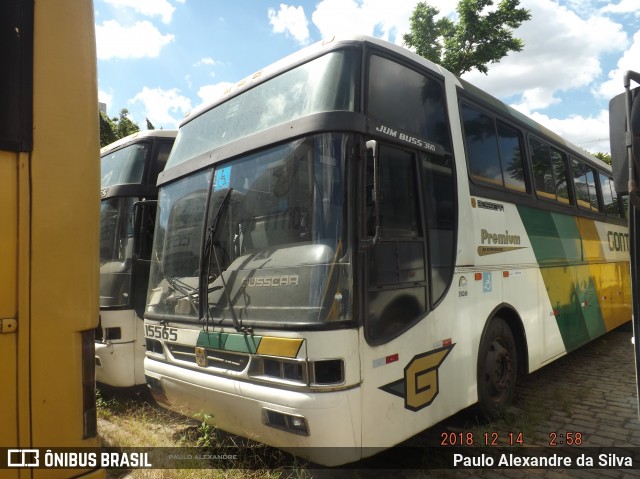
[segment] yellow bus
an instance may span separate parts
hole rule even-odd
[[[152,393],[163,406],[191,415],[199,414],[222,429],[292,451],[315,462],[334,465],[356,460],[397,444],[476,402],[489,417],[499,414],[512,400],[518,375],[532,372],[630,319],[629,252],[623,200],[614,189],[609,166],[444,69],[396,45],[366,36],[328,40],[303,50],[243,80],[217,101],[200,108],[184,120],[159,184],[158,209],[145,322],[147,341],[145,372]]]
[[[64,447],[98,447],[95,398],[94,333],[98,321],[99,153],[96,65],[93,8],[92,1],[64,0],[34,2],[30,0],[6,0],[0,3],[0,56],[3,67],[0,77],[0,225],[0,449],[3,454],[0,464],[18,466],[0,469],[0,476],[7,479],[34,478],[103,477],[105,472],[94,469],[50,469],[31,467],[44,458],[28,453],[29,449]]]

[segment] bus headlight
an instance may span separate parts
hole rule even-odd
[[[344,382],[344,362],[340,359],[333,359],[329,360],[313,361],[313,376],[310,383],[317,385],[336,385]]]
[[[265,380],[272,380],[297,385],[308,385],[308,366],[305,360],[300,361],[268,357],[254,357],[249,371],[249,376]]]
[[[263,357],[257,356],[252,359],[249,371],[249,376],[262,380],[279,382],[292,385],[305,386],[335,386],[344,383],[344,361],[341,359],[332,359],[313,361],[295,360],[272,357]]]

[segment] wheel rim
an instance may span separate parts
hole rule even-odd
[[[501,402],[508,394],[513,381],[513,364],[511,356],[500,339],[496,338],[491,344],[485,357],[484,374],[486,384],[490,399],[495,402]]]

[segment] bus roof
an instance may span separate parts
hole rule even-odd
[[[366,35],[352,35],[354,36],[334,37],[317,42],[285,57],[237,82],[226,90],[217,98],[209,102],[200,105],[186,115],[179,127],[216,106],[245,91],[296,66],[314,58],[321,54],[349,44],[356,45],[363,43],[377,44],[383,48],[395,47],[392,44]],[[429,64],[431,68],[439,69],[438,66],[404,49],[398,48],[397,53],[401,55],[411,54]]]
[[[365,35],[353,35],[341,37],[333,37],[316,43],[291,54],[241,80],[229,88],[221,95],[212,101],[200,105],[186,115],[180,125],[181,126],[214,107],[247,90],[296,66],[314,58],[325,52],[330,51],[342,46],[366,43],[386,50],[435,72],[452,82],[467,94],[468,98],[483,102],[504,115],[508,116],[512,121],[551,140],[568,151],[590,162],[594,166],[610,172],[610,166],[594,156],[586,150],[566,140],[556,133],[472,84],[454,75],[443,67],[430,61],[403,47],[377,38]]]
[[[111,151],[122,147],[137,140],[147,138],[175,138],[177,134],[177,130],[147,130],[139,131],[129,135],[101,148],[100,152],[100,156],[103,156]]]

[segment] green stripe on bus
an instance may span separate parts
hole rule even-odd
[[[196,346],[201,347],[212,349],[223,349],[229,333],[209,333],[202,330],[199,334]]]
[[[196,346],[205,348],[248,353],[255,354],[262,338],[261,336],[257,336],[242,334],[235,334],[200,331]]]
[[[587,256],[593,255],[592,248],[599,239],[593,220],[578,219],[571,216],[519,206],[517,207],[526,230],[539,266],[548,296],[556,314],[556,319],[566,350],[570,351],[582,345],[606,331],[603,315],[601,310],[595,285],[598,284],[599,266],[589,264]]]

